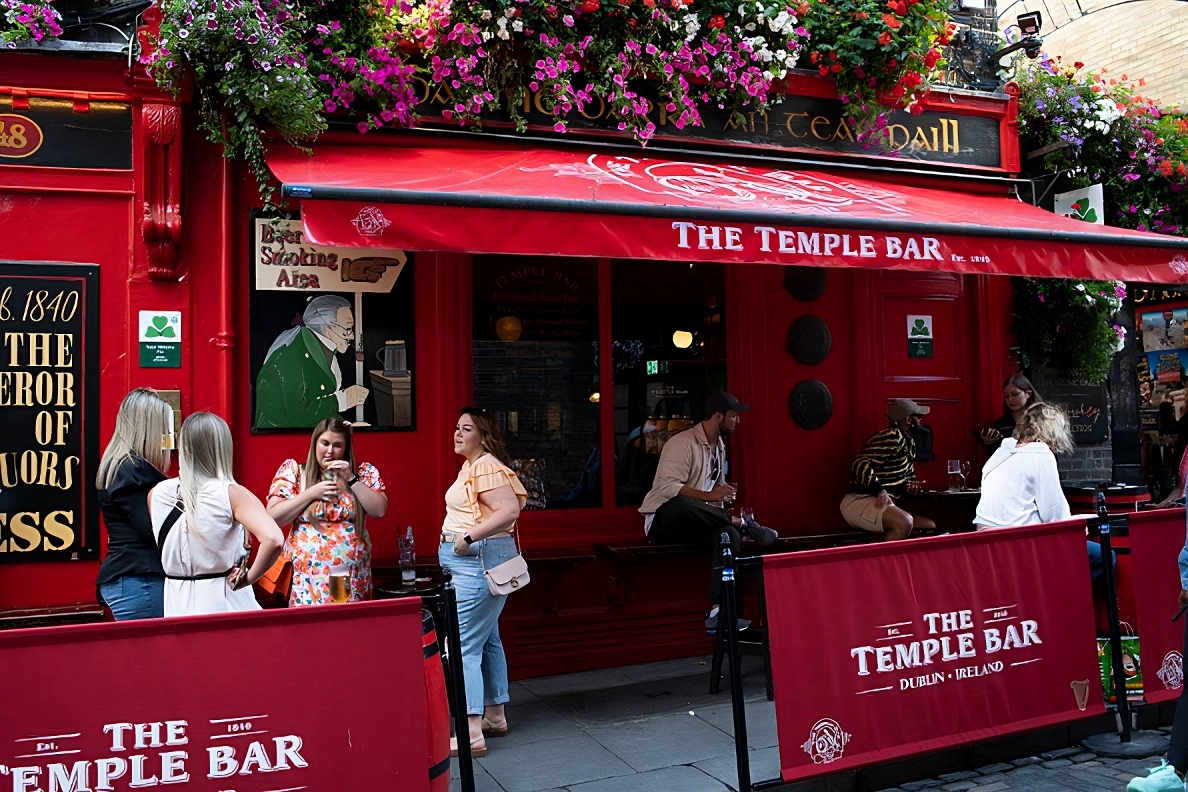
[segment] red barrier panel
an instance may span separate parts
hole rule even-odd
[[[0,727],[0,790],[121,790],[154,787],[211,792],[280,792],[284,790],[429,790],[420,599],[400,600],[210,616],[0,632],[0,678],[5,680]]]
[[[764,570],[782,776],[787,781],[879,762],[1104,713],[1096,650],[1084,520],[1046,525],[766,557]]]
[[[1178,610],[1177,597],[1181,587],[1177,558],[1185,543],[1185,513],[1183,509],[1160,509],[1129,515],[1131,557],[1134,573],[1134,598],[1139,621],[1139,647],[1144,686],[1144,697],[1150,704],[1177,698],[1183,686],[1183,671],[1184,621],[1170,622]]]

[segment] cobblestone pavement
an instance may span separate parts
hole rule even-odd
[[[1145,777],[1149,769],[1160,765],[1160,757],[1122,760],[1101,756],[1078,747],[1062,749],[970,771],[945,774],[937,778],[905,783],[883,792],[916,792],[920,790],[939,790],[943,792],[1005,792],[1009,790],[1025,790],[1029,792],[1094,792],[1101,790],[1120,792],[1135,775]]]

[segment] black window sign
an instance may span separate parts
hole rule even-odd
[[[1104,385],[1065,385],[1063,386],[1049,386],[1043,389],[1043,396],[1046,401],[1059,406],[1065,411],[1070,421],[1074,440],[1079,445],[1101,444],[1108,440],[1108,417],[1106,405],[1106,391]]]
[[[98,514],[92,478],[97,464],[98,442],[98,268],[93,266],[0,263],[0,427],[0,563],[98,557]]]
[[[10,97],[0,95],[0,166],[11,165],[79,168],[130,169],[132,165],[132,108],[128,102],[90,101],[86,106],[86,112],[77,111],[72,102],[64,99],[28,98],[28,107],[14,108]]]

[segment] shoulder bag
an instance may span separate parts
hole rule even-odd
[[[531,580],[526,562],[521,553],[518,536],[518,531],[513,529],[512,533],[517,549],[517,555],[505,562],[486,570],[482,557],[482,548],[480,548],[480,561],[484,569],[483,573],[489,588],[493,596],[505,596],[526,586]]]

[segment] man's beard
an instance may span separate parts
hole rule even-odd
[[[733,428],[730,427],[724,422],[719,425],[719,435],[724,439],[730,438],[733,432]]]

